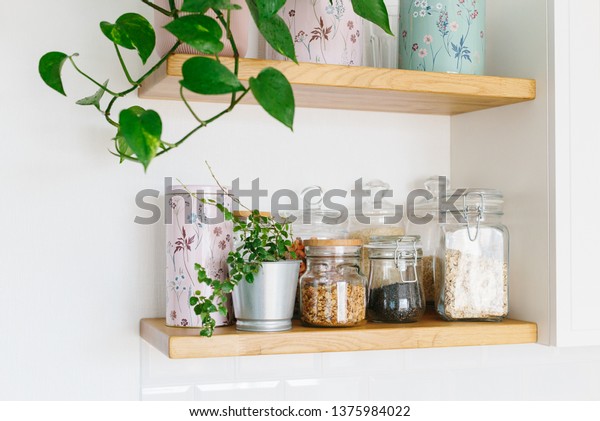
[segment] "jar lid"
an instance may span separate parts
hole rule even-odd
[[[252,213],[251,211],[245,210],[235,210],[237,211],[233,211],[233,213],[234,217],[241,218],[248,218]],[[273,215],[269,212],[263,211],[259,211],[259,215],[265,217],[270,217]]]
[[[450,192],[446,194],[445,198],[447,202],[453,203],[453,206],[460,212],[466,212],[479,210],[483,213],[490,214],[503,214],[503,194],[499,190],[483,188],[468,188],[464,189],[459,189],[455,192]],[[440,212],[452,212],[452,208],[441,208]],[[463,190],[455,201],[456,193]]]
[[[308,247],[326,247],[349,246],[362,246],[362,240],[358,239],[309,239],[304,241],[304,245]]]
[[[370,196],[366,197],[362,202],[362,207],[361,212],[364,217],[375,217],[396,216],[397,208],[395,204],[385,199],[383,195],[379,192],[390,191],[390,185],[384,181],[378,180],[371,180],[364,185],[364,189],[370,191]],[[351,215],[356,217],[358,210],[355,208],[350,211]]]
[[[419,258],[423,256],[422,246],[420,242],[420,236],[416,235],[409,235],[405,236],[384,236],[372,237],[369,243],[365,247],[369,252],[369,256],[372,258]]]

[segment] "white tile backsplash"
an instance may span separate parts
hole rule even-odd
[[[365,377],[351,377],[329,378],[322,378],[311,379],[301,379],[287,380],[285,383],[285,400],[339,401],[365,400],[368,396],[368,379]]]
[[[401,401],[424,400],[600,400],[600,348],[553,348],[535,344],[495,346],[334,353],[177,360],[171,360],[146,343],[142,347],[142,400],[227,400],[232,401],[275,400],[388,400]]]
[[[284,399],[284,388],[281,381],[260,381],[256,382],[241,382],[222,384],[216,384],[198,385],[196,388],[196,399],[210,401],[275,401]]]

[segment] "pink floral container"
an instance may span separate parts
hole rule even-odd
[[[246,57],[248,49],[248,40],[251,17],[247,6],[244,0],[232,0],[233,4],[241,5],[242,9],[231,11],[231,29],[234,36],[240,57]],[[170,50],[176,41],[175,37],[163,27],[172,20],[156,10],[154,16],[154,24],[157,40],[156,45],[156,49],[159,55],[164,55]],[[175,53],[200,55],[197,50],[186,44],[179,46]],[[233,57],[233,51],[224,33],[222,40],[225,46],[220,55],[226,57]],[[169,0],[155,0],[155,4],[165,9],[169,10]],[[179,10],[182,5],[184,0],[176,0],[175,5]],[[210,11],[205,15],[215,18],[215,14]]]
[[[350,0],[333,0],[333,4],[329,4],[329,0],[288,0],[279,13],[286,23],[294,40],[296,54],[299,61],[328,64],[334,64],[358,66],[362,65],[362,22],[362,18],[355,14]],[[267,59],[283,60],[285,58],[271,48],[267,46]]]
[[[210,287],[198,283],[194,266],[197,262],[204,267],[211,278],[224,280],[228,275],[227,257],[233,246],[233,226],[231,221],[224,221],[223,215],[215,206],[202,203],[200,199],[214,200],[223,204],[231,210],[231,198],[223,193],[221,189],[215,186],[187,186],[188,190],[194,193],[196,198],[189,194],[180,186],[174,186],[172,192],[167,194],[166,249],[167,258],[166,273],[166,325],[174,327],[201,327],[201,322],[188,301],[195,291],[200,290],[206,296],[211,293]],[[229,310],[227,318],[217,313],[212,314],[218,326],[230,325],[234,322],[232,302],[229,297],[227,304]]]

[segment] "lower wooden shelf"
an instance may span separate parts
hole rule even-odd
[[[501,322],[445,322],[428,313],[420,322],[408,324],[388,324],[370,323],[354,328],[312,328],[301,326],[299,322],[295,322],[292,331],[269,333],[254,333],[237,331],[234,326],[217,328],[212,338],[198,337],[199,329],[177,328],[167,327],[164,319],[141,319],[140,336],[172,359],[286,354],[424,348],[535,343],[537,339],[537,327],[535,323],[507,319]]]

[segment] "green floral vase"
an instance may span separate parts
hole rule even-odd
[[[400,69],[440,72],[472,74],[484,74],[485,66],[485,0],[401,0],[399,44],[399,65]]]

